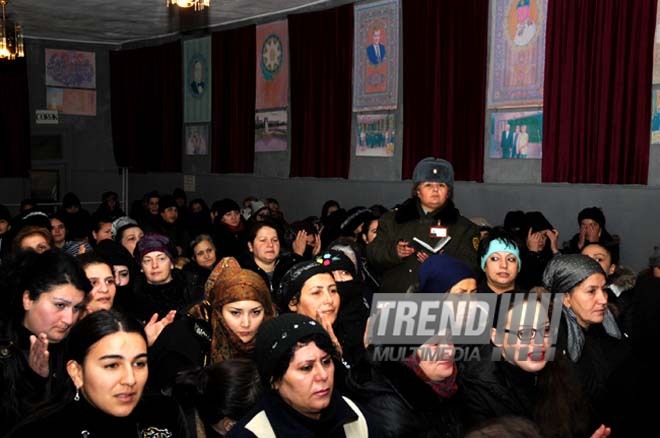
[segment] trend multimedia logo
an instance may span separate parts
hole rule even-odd
[[[489,354],[491,360],[553,360],[561,312],[563,294],[487,294],[477,293],[473,294],[374,294],[367,333],[367,342],[373,346],[373,360],[402,360],[417,350],[420,360],[484,360],[484,352]]]

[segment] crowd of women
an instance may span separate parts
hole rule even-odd
[[[648,269],[636,274],[619,263],[620,237],[607,232],[604,212],[591,206],[578,214],[578,232],[560,248],[559,233],[540,212],[511,211],[497,228],[474,223],[461,215],[453,200],[454,169],[448,161],[429,157],[414,169],[412,196],[391,210],[378,206],[343,209],[336,200],[326,202],[319,216],[288,222],[275,199],[246,198],[242,206],[230,198],[214,202],[209,208],[203,199],[188,200],[181,189],[168,196],[150,192],[125,215],[112,192],[104,193],[98,210],[87,214],[74,194],[66,195],[61,209],[49,216],[30,200],[23,201],[18,217],[0,205],[0,436],[151,437],[294,437],[481,437],[490,436],[573,437],[638,436],[654,428],[652,404],[641,402],[657,394],[658,382],[650,349],[659,325],[660,247],[651,252]],[[368,331],[371,300],[374,293],[436,294],[429,300],[477,292],[493,296],[498,304],[489,343],[476,346],[479,360],[455,358],[460,347],[445,333],[420,342],[396,360],[379,359]],[[558,326],[549,323],[559,313]]]

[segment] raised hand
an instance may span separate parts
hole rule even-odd
[[[158,320],[158,314],[156,313],[152,316],[148,323],[145,325],[144,330],[147,337],[148,342],[148,346],[152,346],[155,342],[160,334],[164,329],[166,327],[173,322],[176,315],[176,310],[171,310],[162,319]]]
[[[48,346],[49,342],[45,333],[42,333],[37,336],[31,335],[30,338],[30,347],[28,361],[30,368],[37,374],[45,378],[49,376],[49,357]]]

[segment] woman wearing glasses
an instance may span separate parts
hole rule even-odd
[[[544,436],[589,436],[584,411],[586,405],[580,395],[576,382],[570,380],[565,361],[553,359],[549,300],[540,289],[529,293],[507,294],[499,298],[501,306],[509,306],[504,324],[498,316],[504,313],[496,310],[490,345],[480,347],[480,360],[464,362],[458,375],[468,426],[475,426],[493,417],[514,416],[527,418],[535,422],[543,432]]]

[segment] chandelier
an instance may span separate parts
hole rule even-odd
[[[181,8],[188,8],[192,7],[196,11],[202,10],[207,7],[210,7],[210,0],[165,0],[168,7],[171,5],[175,5]]]
[[[21,27],[19,24],[15,24],[6,19],[5,5],[6,6],[9,0],[0,0],[0,4],[2,8],[2,21],[0,21],[0,59],[7,59],[11,60],[17,57],[24,57],[23,37]]]

